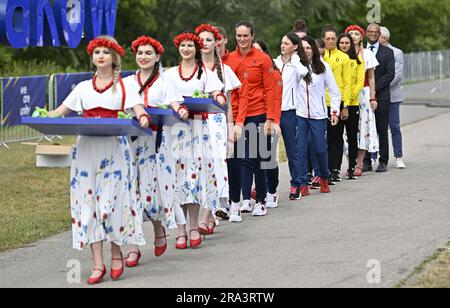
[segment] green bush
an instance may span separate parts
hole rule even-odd
[[[10,62],[12,58],[12,50],[2,47],[0,47],[0,62],[2,65]]]
[[[36,59],[32,59],[28,60],[20,60],[5,62],[1,61],[2,65],[0,65],[0,76],[3,77],[29,76],[38,75],[49,75],[57,73],[62,73],[77,72],[77,70],[71,67],[64,67],[53,62],[48,60],[44,61],[40,61]]]

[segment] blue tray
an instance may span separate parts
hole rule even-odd
[[[151,129],[143,129],[137,121],[125,119],[103,119],[81,118],[42,118],[22,117],[22,124],[30,127],[45,135],[52,136],[56,135],[63,136],[97,136],[101,137],[114,136],[145,136],[153,134]]]
[[[151,116],[151,124],[155,125],[166,126],[173,126],[179,123],[184,123],[180,118],[178,113],[177,113],[172,109],[148,108],[146,109],[147,113]]]
[[[187,106],[191,112],[199,112],[220,113],[226,113],[228,109],[228,106],[221,107],[219,103],[211,98],[197,98],[185,97],[185,99],[183,105]]]

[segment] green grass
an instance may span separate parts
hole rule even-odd
[[[22,247],[39,240],[44,239],[70,229],[70,212],[69,185],[70,169],[50,169],[36,168],[35,145],[11,144],[10,149],[0,148],[0,185],[1,189],[0,208],[0,252]],[[287,162],[283,140],[280,140],[280,163]],[[66,138],[61,144],[71,144],[75,143],[75,138]]]
[[[36,169],[35,146],[16,144],[12,144],[9,150],[0,147],[0,185],[1,189],[0,206],[0,252],[21,247],[41,239],[57,234],[70,228],[69,180],[70,174],[70,169]],[[69,138],[60,143],[69,144],[74,143],[74,138]]]
[[[418,266],[414,270],[410,275],[396,286],[398,288],[450,288],[450,242],[448,242],[446,246],[440,248],[432,255],[425,260]]]
[[[283,163],[287,162],[287,157],[284,143],[283,138],[280,138],[279,147],[279,163]]]
[[[436,259],[432,263],[430,267],[424,273],[413,286],[419,288],[450,288],[450,252],[449,248],[439,250],[440,251]]]

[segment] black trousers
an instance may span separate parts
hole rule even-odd
[[[239,144],[235,143],[235,155],[231,158],[228,159],[227,164],[228,171],[229,185],[230,200],[235,203],[239,203],[241,200],[241,173],[242,159],[238,158],[237,149],[238,145]]]
[[[339,121],[338,125],[332,126],[330,121],[328,121],[328,141],[329,163],[329,169],[331,172],[335,170],[341,170],[344,148],[344,121]],[[331,118],[331,111],[328,107],[328,112]],[[341,104],[341,113],[343,108],[343,104]]]
[[[349,119],[344,122],[345,128],[346,129],[349,148],[349,171],[354,171],[357,163],[358,147],[358,136],[359,128],[360,110],[360,106],[348,106],[349,114]]]
[[[390,101],[378,101],[378,108],[375,112],[377,130],[379,137],[380,149],[379,156],[380,154],[379,162],[388,165],[389,161],[389,136],[388,132],[389,126],[389,121]],[[364,162],[367,165],[371,165],[371,154],[367,152]]]

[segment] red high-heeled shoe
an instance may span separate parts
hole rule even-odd
[[[178,240],[181,238],[185,238],[186,240],[186,242],[183,244],[179,244],[177,243],[176,245],[176,249],[181,250],[186,250],[187,248],[187,242],[188,237],[186,236],[178,236],[176,239],[178,243]]]
[[[199,239],[195,240],[192,240],[192,236],[191,235],[190,243],[190,247],[193,249],[199,248],[200,244],[201,246],[202,240],[201,235],[198,229],[193,229],[189,231],[191,232],[190,233],[194,232],[198,232],[200,236],[199,235]]]
[[[208,225],[208,235],[213,235],[215,232],[215,228],[217,225],[216,226],[216,221],[211,221],[208,223],[213,223],[213,227],[211,228],[210,229]]]
[[[161,256],[166,252],[167,248],[167,237],[165,228],[163,226],[163,230],[164,236],[159,237],[155,237],[155,241],[154,246],[155,244],[154,254],[156,257],[160,257]],[[158,240],[159,239],[164,239],[166,240],[164,245],[160,247],[156,246],[156,240]]]
[[[113,269],[111,266],[111,277],[113,280],[117,280],[123,275],[124,271],[124,267],[123,256],[121,252],[121,258],[119,259],[114,259],[113,257],[112,261],[121,261],[122,263],[122,267],[119,269]]]
[[[105,266],[103,266],[103,269],[98,268],[94,268],[92,272],[93,273],[97,271],[102,273],[100,277],[96,278],[89,278],[87,281],[88,284],[90,285],[94,285],[98,284],[102,282],[105,275],[106,275],[107,271]]]
[[[126,267],[130,268],[134,268],[138,266],[139,264],[139,262],[142,256],[140,251],[138,249],[138,252],[130,252],[127,258],[126,265]],[[137,255],[137,259],[134,261],[128,261],[128,258],[133,254]]]
[[[199,233],[204,236],[209,235],[210,233],[208,225],[204,223],[200,223],[200,225],[198,229]],[[201,227],[204,226],[205,226],[205,228]]]

